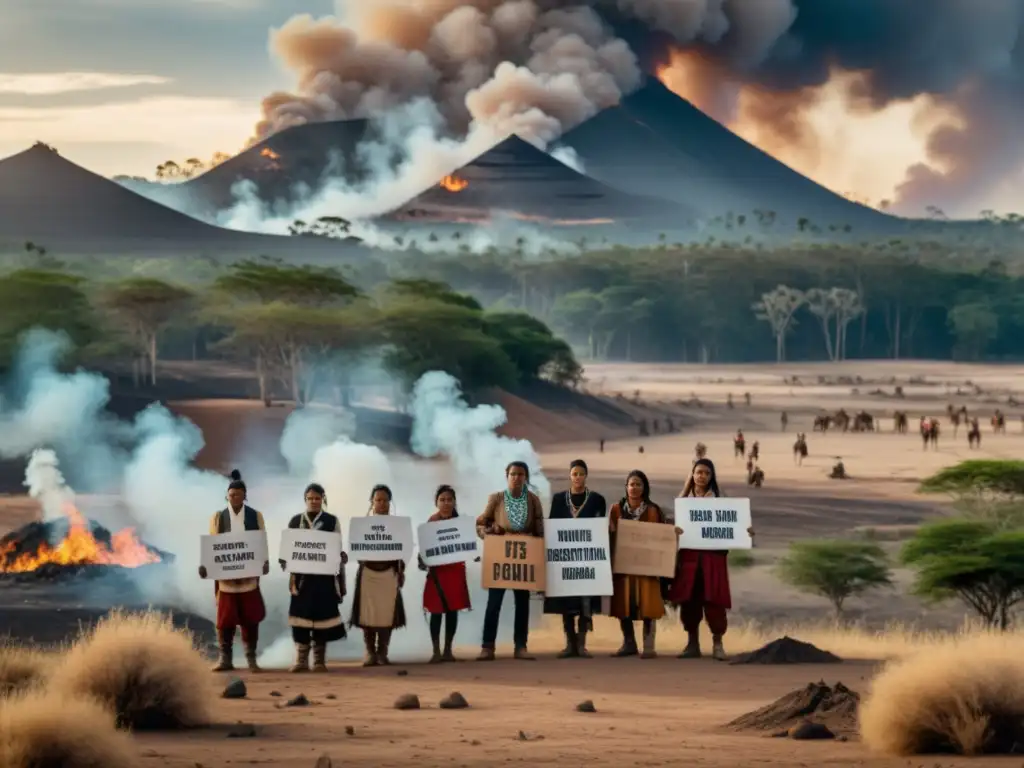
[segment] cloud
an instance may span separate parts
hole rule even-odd
[[[63,145],[90,145],[88,157],[65,152],[65,155],[99,173],[151,174],[156,165],[168,159],[182,159],[186,157],[208,157],[218,151],[235,152],[243,146],[259,113],[259,105],[252,102],[222,98],[197,98],[181,96],[165,96],[87,106],[42,108],[18,107],[0,107],[0,154],[11,153],[25,149],[37,140],[51,144],[61,150]],[[149,158],[135,151],[129,159],[120,150],[120,146],[141,141],[151,142],[153,149]]]
[[[46,96],[66,93],[128,87],[142,85],[164,85],[173,81],[169,78],[155,75],[95,72],[69,72],[13,74],[0,72],[0,94],[15,94],[33,96]]]

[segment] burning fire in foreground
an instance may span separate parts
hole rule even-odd
[[[92,527],[73,504],[67,503],[63,508],[67,518],[67,533],[55,546],[40,537],[25,535],[30,528],[37,527],[43,532],[53,529],[44,524],[33,524],[0,539],[0,573],[25,573],[34,571],[48,565],[73,566],[97,565],[130,568],[161,562],[160,556],[138,539],[133,529],[129,528],[109,534],[109,544],[103,541],[106,530],[98,526]],[[101,534],[99,539],[94,532]]]
[[[439,186],[450,192],[456,193],[461,191],[468,187],[469,182],[454,175],[446,175],[440,181]]]

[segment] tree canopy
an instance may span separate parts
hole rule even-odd
[[[860,541],[812,541],[794,542],[788,552],[778,563],[777,570],[780,580],[801,591],[822,596],[830,601],[837,617],[841,617],[846,599],[877,588],[892,585],[891,574],[885,552],[875,543]]]

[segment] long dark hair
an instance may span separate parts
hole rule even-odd
[[[440,495],[447,492],[452,494],[453,499],[453,504],[452,517],[458,517],[457,506],[457,498],[455,489],[451,485],[445,484],[440,484],[435,491],[434,499],[435,509]]]
[[[696,461],[693,466],[690,477],[686,485],[686,493],[692,492],[695,487],[694,476],[694,471],[697,466],[704,466],[709,469],[710,475],[708,487],[712,492],[714,497],[720,497],[721,493],[717,481],[717,476],[715,467],[711,459],[701,458]]]
[[[628,485],[631,478],[636,477],[641,480],[643,491],[642,496],[643,502],[649,505],[653,505],[650,496],[650,483],[645,473],[638,469],[634,469],[626,476],[625,485],[627,492],[620,501],[620,509],[626,509],[628,502]]]

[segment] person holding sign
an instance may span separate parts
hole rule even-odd
[[[700,658],[702,654],[699,639],[699,628],[702,618],[707,622],[713,640],[712,655],[715,660],[726,660],[723,637],[727,630],[727,611],[731,609],[731,596],[727,561],[728,551],[680,549],[677,558],[677,570],[668,594],[669,601],[678,608],[681,621],[688,637],[687,645],[678,658]],[[695,463],[690,476],[680,497],[721,497],[713,462],[705,457]]]
[[[349,624],[362,629],[367,656],[363,666],[389,665],[388,650],[393,630],[405,627],[406,619],[401,591],[405,578],[405,562],[401,559],[390,561],[360,561],[356,575],[354,601]],[[390,513],[393,496],[391,489],[385,485],[377,485],[371,490],[369,515],[386,515]]]
[[[428,568],[420,557],[420,569],[427,571],[423,595],[423,608],[430,616],[430,632],[433,650],[430,663],[454,662],[453,643],[458,624],[458,612],[471,608],[465,562],[455,562]],[[435,503],[436,511],[427,522],[440,522],[458,517],[455,489],[448,485],[440,485],[435,492]],[[443,618],[445,632],[444,649],[442,653],[440,638]]]
[[[236,629],[240,626],[247,665],[251,672],[260,671],[257,661],[258,626],[266,616],[266,609],[257,578],[252,578],[215,581],[216,621],[219,649],[219,660],[213,671],[233,671],[233,647]],[[209,529],[210,535],[258,530],[265,531],[265,524],[262,514],[246,504],[247,489],[240,472],[236,469],[231,472],[227,493],[228,506],[212,515]],[[206,579],[207,573],[205,566],[199,566],[199,577]],[[264,563],[263,574],[269,574],[269,561]]]
[[[339,606],[346,594],[345,579],[345,564],[348,558],[343,551],[337,575],[324,575],[291,573],[289,580],[290,601],[289,612],[289,623],[296,648],[296,662],[290,672],[297,673],[309,671],[310,650],[313,649],[313,672],[326,672],[326,643],[345,638],[346,633]],[[288,528],[316,530],[337,534],[340,541],[342,528],[339,519],[323,510],[327,500],[324,488],[316,483],[312,483],[304,490],[305,512],[295,516],[289,521]],[[280,564],[283,571],[288,565],[283,559]]]
[[[643,633],[643,650],[640,658],[649,659],[655,658],[656,622],[665,616],[665,610],[659,577],[622,574],[614,573],[613,578],[614,591],[610,611],[611,615],[619,619],[624,643],[612,656],[617,657],[636,656],[639,651],[635,634],[634,621],[642,621]],[[616,529],[619,521],[626,520],[657,524],[669,523],[661,508],[650,499],[650,486],[647,476],[640,469],[629,472],[626,483],[626,495],[611,508],[609,515],[609,529],[612,539],[612,550],[614,554]]]
[[[524,461],[512,461],[506,468],[507,487],[505,491],[490,494],[484,512],[476,519],[479,538],[487,536],[502,536],[507,533],[543,537],[543,510],[541,500],[527,487],[529,480],[529,467]],[[482,648],[477,661],[491,661],[495,659],[495,648],[501,609],[506,590],[492,587],[489,591],[484,620]],[[514,589],[514,658],[521,660],[533,660],[527,649],[529,626],[529,590]]]
[[[562,597],[558,598],[545,598],[543,611],[548,614],[561,614],[566,642],[566,648],[558,654],[558,658],[580,657],[591,658],[586,646],[587,633],[593,630],[592,616],[601,610],[601,597]],[[589,490],[587,486],[588,466],[581,458],[570,463],[570,489],[553,495],[548,519],[571,519],[604,518],[607,514],[606,499],[600,494]]]

